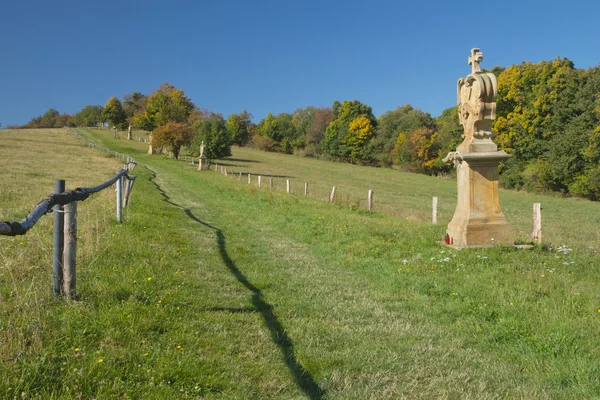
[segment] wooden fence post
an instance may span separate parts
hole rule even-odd
[[[75,297],[76,291],[76,259],[77,237],[77,202],[74,201],[64,206],[64,212],[65,216],[64,221],[64,229],[65,237],[63,259],[63,291],[67,299],[71,299]]]
[[[337,187],[333,186],[332,191],[330,195],[329,200],[330,203],[334,203],[335,199],[335,196],[336,188]]]
[[[261,187],[261,177],[259,174],[258,179],[258,187]]]
[[[372,211],[373,205],[373,190],[369,190],[368,193],[368,210],[371,211]]]
[[[123,177],[121,177],[117,180],[116,185],[116,217],[118,222],[121,223],[122,221],[122,183]]]
[[[305,182],[304,191],[304,195],[307,196],[308,196],[308,184],[309,183]]]
[[[437,224],[437,215],[438,201],[438,197],[433,197],[432,202],[432,222],[433,224]]]
[[[538,243],[542,243],[542,237],[541,214],[541,203],[533,203],[533,227],[532,238],[534,242]]]
[[[64,221],[63,206],[56,204],[53,209],[54,211],[54,238],[53,261],[53,292],[54,296],[58,296],[61,294],[63,275],[62,269],[64,238]],[[55,193],[61,193],[65,191],[65,180],[55,180]]]
[[[286,191],[289,195],[290,191],[290,181],[288,178],[286,181]]]

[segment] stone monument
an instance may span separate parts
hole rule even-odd
[[[152,145],[152,134],[150,134],[148,139],[149,147],[148,154],[153,155],[151,154],[156,154],[156,152]]]
[[[205,152],[205,148],[204,141],[202,141],[200,147],[200,153],[199,157],[198,170],[208,170],[208,162],[207,158],[204,154]]]
[[[464,127],[464,141],[457,148],[455,152],[451,152],[444,158],[444,162],[453,161],[457,170],[457,204],[454,216],[448,227],[446,243],[454,247],[485,247],[497,245],[514,245],[514,234],[500,207],[498,195],[498,166],[500,162],[507,159],[511,155],[497,149],[497,145],[492,141],[492,123],[496,115],[497,80],[494,74],[481,72],[480,65],[483,55],[478,48],[473,48],[468,62],[472,67],[472,73],[465,78],[459,79],[457,89],[460,124]]]
[[[128,134],[127,139],[129,140],[133,140],[132,131],[132,126],[130,123],[128,129]]]

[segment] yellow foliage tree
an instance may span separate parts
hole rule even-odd
[[[352,120],[348,126],[348,133],[344,140],[346,145],[350,152],[350,157],[352,162],[366,161],[371,154],[369,154],[368,144],[375,134],[375,129],[370,119],[363,115],[362,115]]]

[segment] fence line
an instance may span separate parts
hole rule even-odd
[[[89,148],[92,148],[103,152],[108,155],[112,155],[115,157],[120,159],[125,162],[130,163],[137,164],[136,160],[129,156],[112,150],[103,146],[99,145],[94,142],[87,139],[82,135],[76,131],[72,128],[66,127],[67,130],[72,133],[85,144],[87,144]]]
[[[96,186],[87,188],[81,188],[65,191],[65,180],[55,180],[55,193],[49,195],[42,199],[26,217],[20,221],[8,222],[0,222],[0,235],[9,236],[25,235],[46,213],[54,211],[53,288],[53,295],[58,296],[62,293],[68,298],[73,298],[76,294],[76,277],[77,217],[77,202],[86,200],[93,194],[101,191],[116,183],[117,189],[117,204],[116,208],[117,220],[121,223],[122,215],[122,208],[128,205],[129,198],[136,176],[129,174],[136,166],[135,160],[128,156],[115,152],[114,155],[127,159],[127,164],[112,178]],[[74,130],[69,128],[70,132],[74,134],[90,147],[98,148],[108,152],[113,152],[88,141]],[[65,231],[67,234],[65,241]]]
[[[20,221],[16,222],[0,222],[0,235],[12,236],[23,235],[37,223],[41,217],[51,211],[56,204],[62,206],[74,201],[85,201],[91,194],[96,193],[110,186],[116,182],[123,176],[132,181],[135,180],[135,176],[128,176],[128,169],[123,169],[116,174],[113,178],[97,186],[89,188],[77,188],[66,192],[50,194],[39,202],[29,215]]]

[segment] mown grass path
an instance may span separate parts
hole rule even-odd
[[[439,246],[440,227],[254,187],[209,171],[198,172],[193,165],[144,154],[146,145],[109,139],[110,132],[81,132],[118,151],[131,154],[142,163],[135,171],[139,176],[123,224],[109,227],[95,259],[83,261],[79,282],[82,301],[66,304],[47,302],[54,312],[44,316],[40,345],[27,347],[20,361],[10,360],[12,372],[3,374],[3,388],[57,397],[140,398],[272,398],[349,399],[446,398],[477,399],[514,398],[590,398],[600,395],[599,343],[594,337],[600,326],[599,274],[596,253],[543,250],[521,251],[505,248],[454,251]]]

